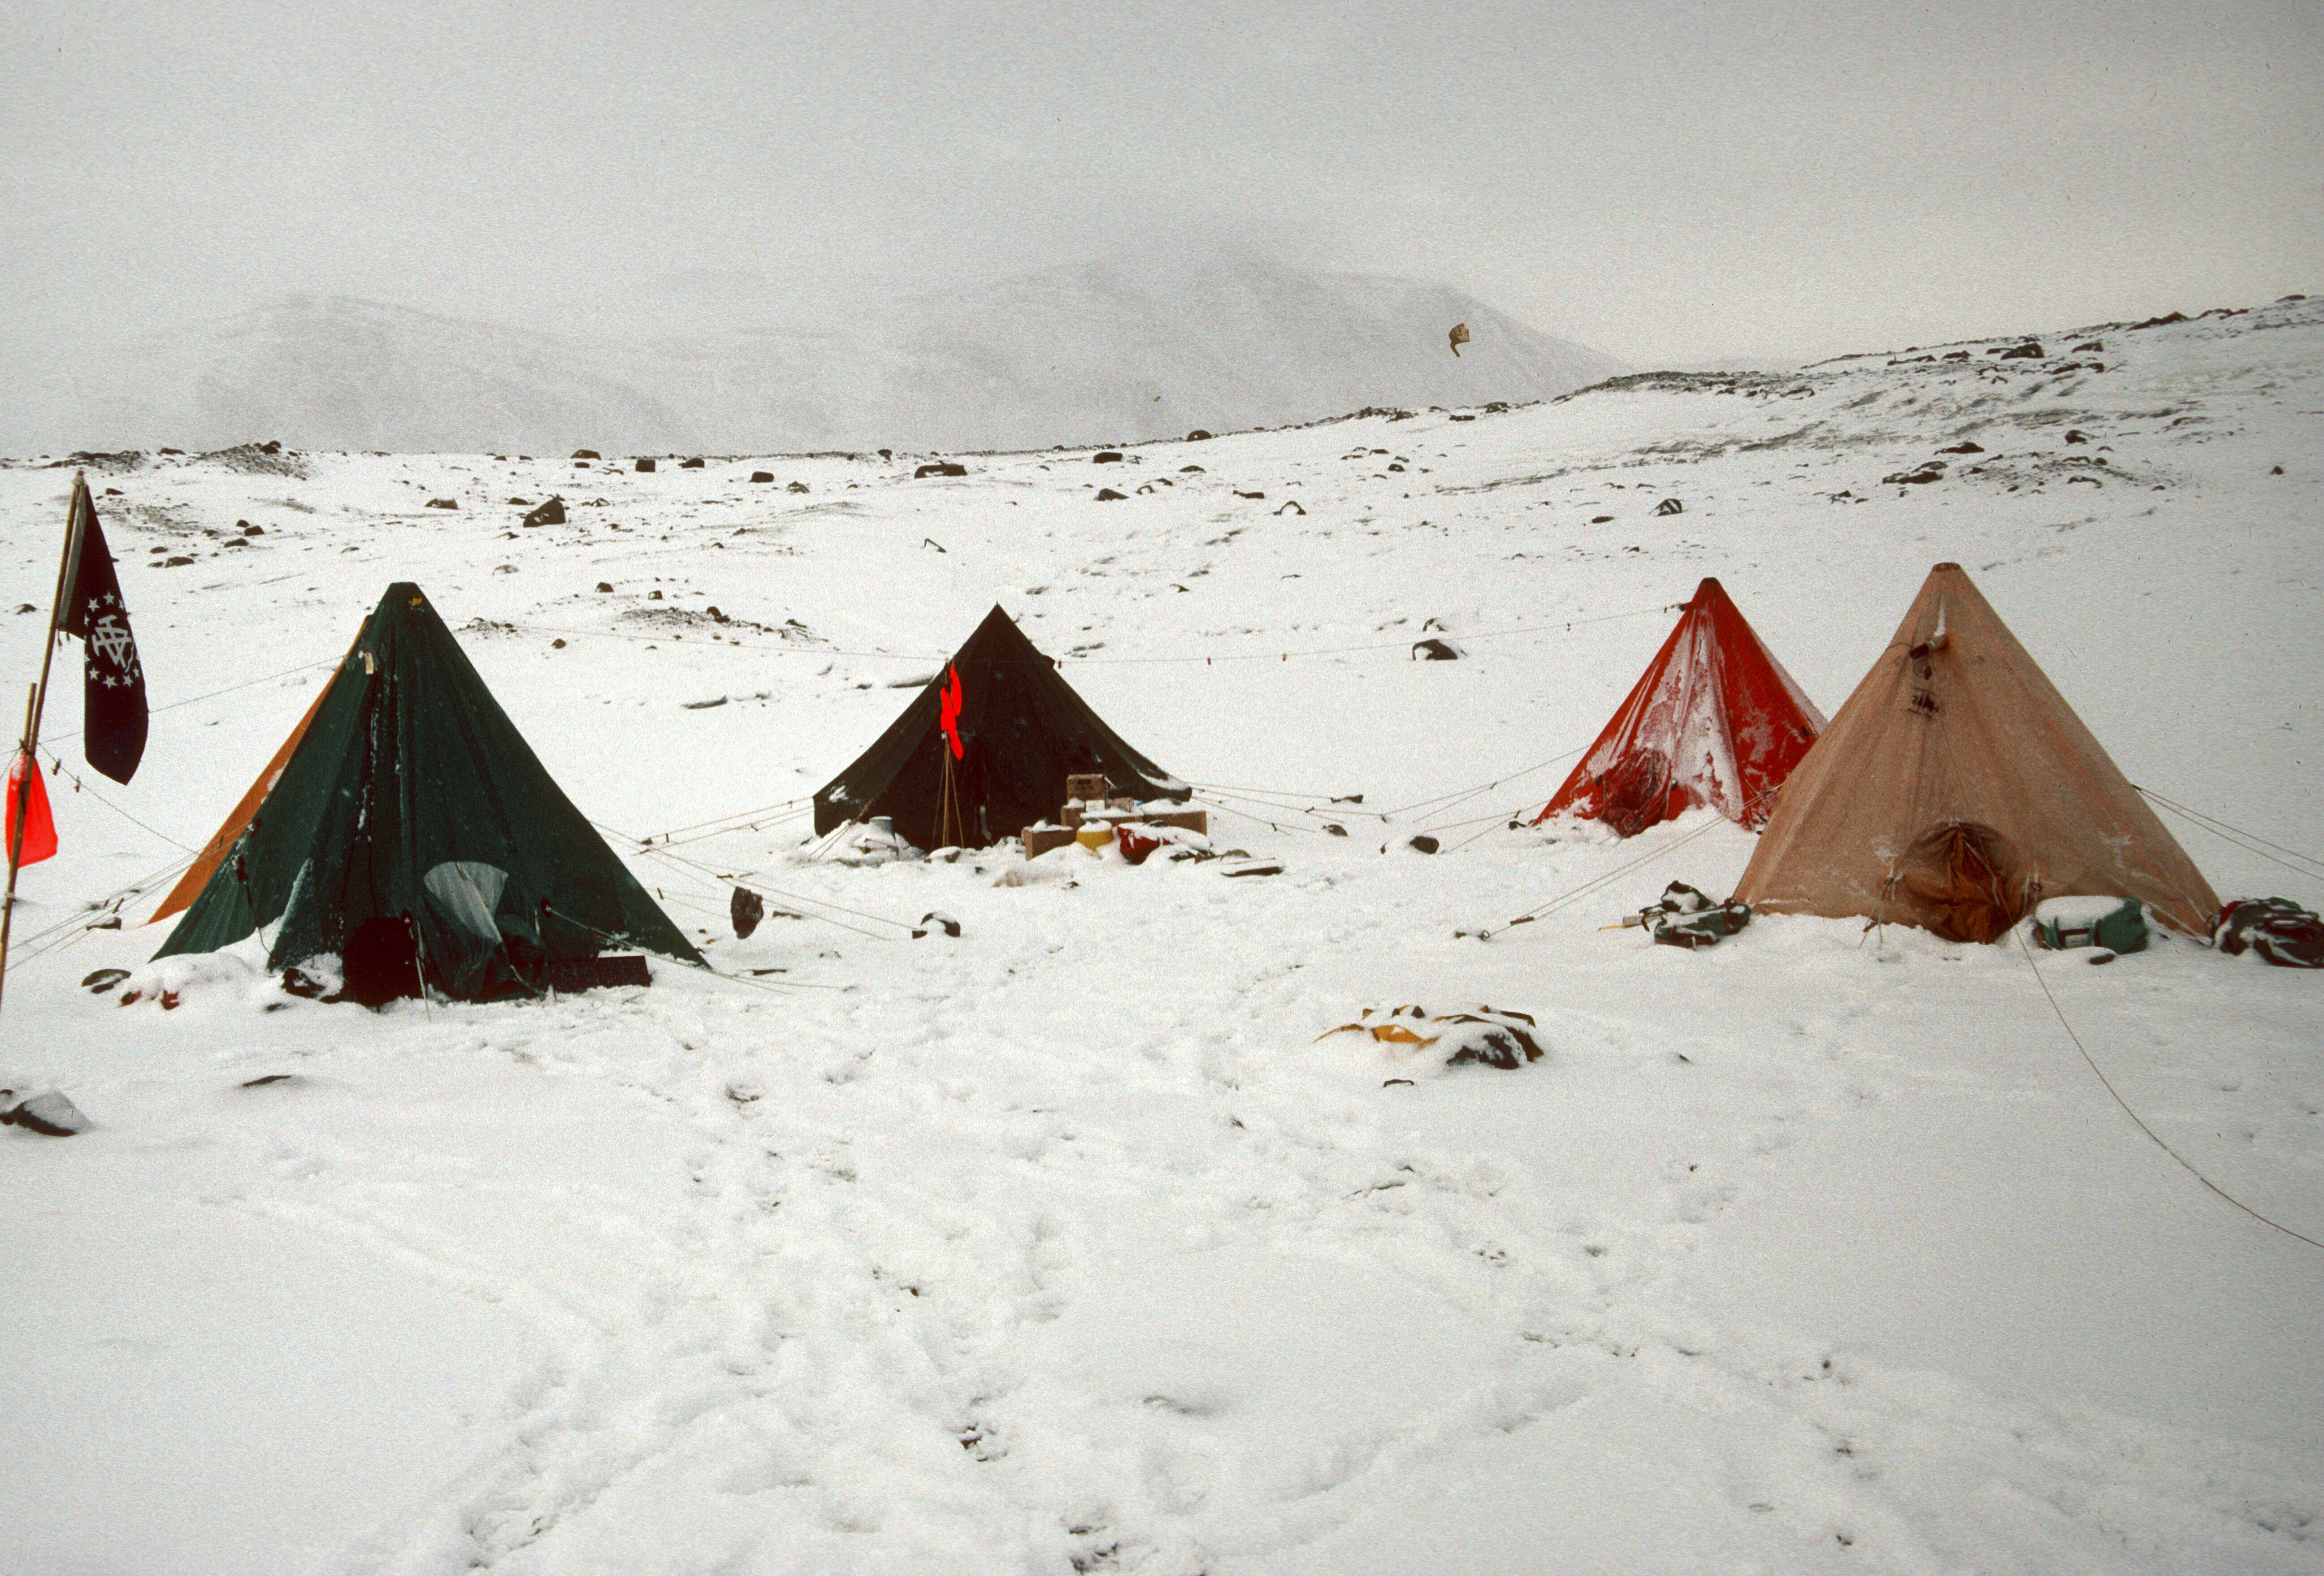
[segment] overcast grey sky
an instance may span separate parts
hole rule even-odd
[[[1232,234],[1302,263],[1455,283],[1538,326],[1643,365],[1816,355],[2264,300],[2324,283],[2324,26],[2315,0],[1722,4],[1105,4],[764,5],[527,0],[262,5],[208,0],[10,0],[0,13],[0,271],[9,340],[66,348],[93,324],[140,330],[300,290],[353,293],[450,314],[621,333],[621,301],[666,300],[671,281],[767,280],[810,292],[961,282],[1191,235]]]

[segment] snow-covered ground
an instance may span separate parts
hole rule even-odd
[[[2009,339],[1758,377],[1649,379],[1508,412],[1419,412],[1130,450],[975,456],[965,479],[912,479],[914,456],[714,458],[701,470],[448,455],[160,457],[92,470],[158,707],[143,771],[122,789],[79,765],[69,677],[50,711],[61,854],[24,872],[0,1029],[0,1083],[60,1086],[100,1125],[70,1140],[0,1133],[0,1564],[14,1572],[532,1572],[2292,1571],[2324,1568],[2324,1252],[2235,1210],[2144,1137],[2097,1080],[2043,991],[2138,1115],[2222,1191],[2292,1231],[2324,1239],[2324,981],[2171,939],[2110,967],[1812,918],[1769,918],[1702,954],[1602,928],[1677,879],[1725,892],[1751,837],[1702,816],[1636,839],[1517,829],[1605,721],[1702,576],[1715,574],[1820,706],[1837,710],[1934,561],[1959,560],[2135,783],[2289,850],[2322,854],[2324,301],[2043,338],[2043,358],[1996,359]],[[290,728],[388,581],[422,585],[533,747],[727,977],[659,966],[654,986],[522,1006],[319,1006],[220,962],[169,1010],[82,991],[91,970],[140,965],[163,934],[138,924]],[[1059,854],[861,868],[807,861],[806,796],[857,755],[997,599],[1128,740],[1202,788],[1221,843],[1281,861],[1274,878]],[[34,672],[70,469],[0,467],[4,672]],[[1523,1072],[1441,1068],[1330,1028],[1398,1003],[1530,1012],[1551,1054]],[[2324,901],[2324,876],[2165,816],[2220,892]],[[737,942],[722,919],[733,877],[791,911]],[[517,526],[552,491],[573,523]],[[1408,659],[1440,628],[1464,660]],[[964,934],[908,937],[936,908]],[[1942,456],[1941,480],[1883,484]]]

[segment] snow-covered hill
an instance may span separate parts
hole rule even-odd
[[[2171,939],[2110,966],[1778,916],[1700,955],[1602,928],[1677,879],[1724,891],[1750,855],[1749,834],[1700,817],[1629,841],[1515,829],[1607,718],[1702,576],[1715,575],[1820,706],[1837,709],[1934,561],[1959,560],[2133,780],[2243,834],[2167,817],[2220,892],[2324,902],[2323,584],[2324,302],[2200,318],[1858,357],[1785,375],[1644,375],[1517,409],[1426,410],[1128,448],[977,456],[965,477],[914,479],[916,455],[717,459],[702,468],[340,452],[115,457],[93,469],[158,710],[143,770],[120,789],[78,767],[69,685],[50,709],[63,852],[25,872],[0,1027],[0,1083],[60,1085],[101,1125],[65,1141],[0,1130],[0,1487],[15,1571],[2315,1571],[2324,1561],[2324,1253],[2223,1203],[2137,1130],[2094,1075],[2222,1191],[2292,1231],[2324,1240],[2324,1005],[2317,979]],[[517,1007],[316,1005],[230,962],[175,972],[176,1009],[83,991],[91,970],[140,967],[161,937],[136,922],[267,759],[390,579],[420,583],[548,767],[707,949],[722,978],[661,968],[653,987]],[[1222,843],[1280,861],[1275,878],[1059,855],[855,868],[808,860],[807,795],[857,755],[997,599],[1128,740],[1199,788]],[[1529,1011],[1551,1054],[1526,1071],[1443,1070],[1329,1029],[1402,1002]],[[46,609],[70,470],[0,466],[0,606]],[[36,669],[42,613],[0,615],[0,672]],[[788,913],[738,942],[723,917],[736,879]],[[1442,631],[1466,657],[1415,662],[1411,643]],[[568,524],[517,523],[556,492]],[[908,936],[936,908],[964,934]]]
[[[1249,252],[1211,249],[1195,257],[1110,259],[958,291],[899,299],[820,324],[733,325],[641,340],[618,315],[576,322],[565,336],[530,333],[341,297],[292,296],[227,319],[46,369],[0,427],[0,441],[46,448],[214,447],[270,438],[303,448],[562,453],[579,447],[663,452],[898,447],[968,450],[1130,441],[1309,420],[1370,405],[1419,407],[1546,399],[1622,370],[1610,358],[1532,330],[1449,286],[1309,273]],[[1465,320],[1473,336],[1455,357],[1447,331]]]

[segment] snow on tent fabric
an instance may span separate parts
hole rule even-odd
[[[636,946],[693,963],[701,958],[550,779],[415,585],[392,585],[296,734],[288,756],[262,777],[254,812],[220,831],[225,845],[215,871],[155,956],[214,951],[279,921],[269,945],[269,967],[284,968],[320,954],[340,954],[369,920],[409,918],[427,984],[456,999],[473,1000],[538,991],[550,962],[595,957],[604,945]]]
[[[815,826],[818,835],[873,814],[890,817],[899,834],[933,848],[958,841],[985,845],[1056,814],[1069,774],[1102,774],[1115,795],[1185,800],[1192,790],[1124,742],[1065,682],[1050,659],[1037,650],[997,604],[951,660],[863,754],[815,795]],[[956,760],[945,727],[947,715],[962,746]]]
[[[2082,895],[2140,899],[2173,929],[2201,935],[2220,905],[2202,875],[1956,563],[1936,565],[1887,647],[1789,779],[1733,897],[1761,912],[1798,912],[1914,925],[1952,940],[1994,941],[2046,898]]]
[[[1773,795],[1814,742],[1826,721],[1763,643],[1714,577],[1703,579],[1659,651],[1600,734],[1535,821],[1563,815],[1603,821],[1625,838],[1698,805],[1708,805],[1743,825],[1757,825],[1769,815]]]

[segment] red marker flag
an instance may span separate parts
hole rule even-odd
[[[963,686],[955,666],[947,664],[948,685],[940,692],[941,709],[940,723],[954,758],[957,760],[964,757],[964,749],[956,727],[964,699]]]
[[[0,829],[0,835],[8,849],[16,850],[14,863],[21,865],[42,861],[56,854],[58,843],[52,816],[42,773],[32,755],[20,750],[10,768],[6,779],[5,829]]]

